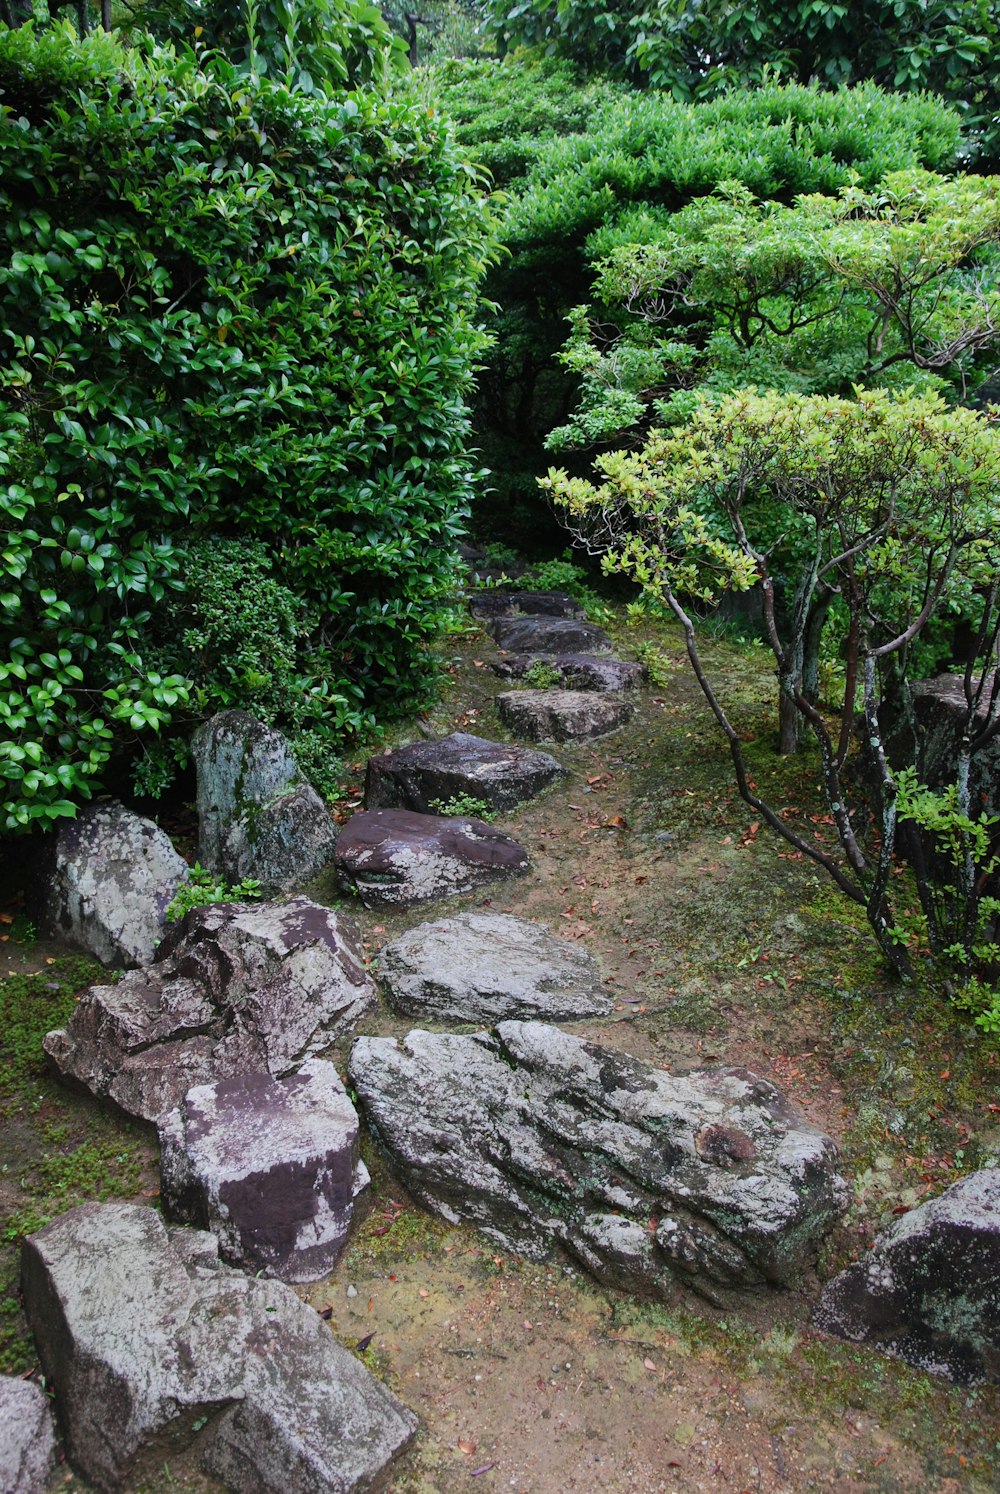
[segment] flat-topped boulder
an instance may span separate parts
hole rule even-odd
[[[159,1122],[161,1193],[168,1217],[212,1232],[225,1262],[293,1282],[314,1281],[330,1272],[346,1241],[356,1204],[371,1180],[358,1154],[358,1117],[333,1064],[315,1058],[282,1080],[258,1070],[190,1089],[179,1105]]]
[[[498,716],[505,727],[513,733],[537,741],[561,742],[602,736],[624,725],[634,714],[634,705],[624,697],[583,691],[534,689],[507,692],[496,697],[495,704]]]
[[[285,1284],[247,1276],[221,1265],[213,1235],[166,1227],[157,1212],[134,1204],[92,1204],[70,1210],[23,1243],[21,1281],[26,1312],[45,1374],[52,1381],[70,1463],[101,1492],[137,1488],[164,1463],[165,1444],[194,1448],[204,1472],[236,1494],[342,1494],[371,1487],[414,1435],[417,1419],[360,1361],[337,1343],[323,1319]]]
[[[537,667],[544,669],[558,679],[560,685],[574,690],[616,693],[634,689],[644,682],[645,670],[640,663],[608,656],[564,653],[529,652],[503,655],[490,661],[490,668],[502,679],[522,679]]]
[[[610,1014],[615,1004],[603,988],[600,971],[592,956],[579,946],[556,938],[545,926],[504,914],[478,910],[423,923],[385,946],[380,952],[378,978],[394,1011],[438,1021],[494,1023],[505,1018],[523,1017],[567,1021]]]
[[[486,628],[499,648],[513,652],[537,652],[598,654],[611,652],[614,646],[608,634],[598,627],[577,620],[542,616],[511,616],[490,619],[486,623]]]
[[[470,612],[478,619],[490,619],[523,614],[582,620],[585,616],[584,608],[566,592],[492,587],[471,594],[469,601]]]
[[[342,830],[334,864],[343,889],[358,895],[366,907],[404,906],[470,891],[481,885],[528,869],[528,853],[512,838],[494,826],[476,818],[422,814],[400,808],[357,812]]]
[[[964,1178],[936,1198],[899,1217],[878,1236],[871,1250],[828,1283],[812,1316],[817,1327],[840,1338],[867,1345],[922,1369],[957,1381],[1000,1380],[1000,1169],[985,1169]]]
[[[0,1489],[5,1494],[46,1494],[55,1460],[55,1428],[50,1398],[36,1385],[28,1381],[0,1375]]]
[[[152,1122],[177,1105],[188,1089],[255,1069],[283,1077],[335,1041],[376,1001],[374,985],[360,959],[354,927],[331,911],[302,897],[285,903],[219,904],[191,910],[165,937],[150,968],[127,973],[117,984],[91,987],[76,1006],[67,1027],[47,1033],[43,1046],[62,1076],[115,1103],[129,1114]]]
[[[507,810],[535,796],[567,772],[552,755],[516,744],[495,742],[466,733],[456,732],[436,741],[421,741],[368,760],[366,782],[365,809],[404,808],[426,814],[454,799],[476,799],[492,811]]]
[[[413,1195],[447,1220],[470,1222],[514,1252],[538,1261],[561,1245],[601,1281],[641,1295],[669,1298],[679,1279],[717,1303],[732,1293],[788,1283],[812,1263],[821,1241],[847,1203],[848,1189],[838,1174],[835,1143],[802,1120],[774,1085],[746,1070],[722,1068],[678,1075],[542,1023],[506,1021],[493,1034],[445,1035],[414,1030],[404,1039],[361,1037],[353,1045],[348,1071],[362,1107]]]

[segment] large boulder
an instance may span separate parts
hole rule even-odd
[[[447,1219],[469,1221],[512,1251],[537,1261],[560,1243],[602,1282],[642,1295],[670,1296],[679,1278],[716,1303],[737,1291],[787,1283],[805,1268],[848,1199],[833,1142],[802,1120],[773,1085],[742,1069],[719,1069],[676,1075],[541,1023],[507,1021],[492,1035],[436,1035],[415,1029],[404,1040],[364,1037],[354,1043],[348,1071],[362,1107],[413,1195]]]
[[[567,772],[550,754],[514,744],[499,743],[458,731],[440,740],[416,742],[393,752],[370,758],[367,767],[365,809],[402,808],[425,814],[457,797],[479,800],[491,811],[507,810],[535,796]]]
[[[338,878],[344,890],[357,895],[368,908],[407,906],[470,891],[479,886],[528,869],[528,853],[510,836],[477,818],[437,816],[396,809],[355,813],[340,835],[335,862]]]
[[[197,774],[197,804],[199,820],[199,860],[216,874],[235,884],[248,877],[258,880],[266,894],[295,890],[318,873],[332,859],[337,830],[319,795],[303,778],[284,735],[243,711],[218,713],[196,731],[190,744]]]
[[[178,1107],[159,1123],[161,1193],[168,1216],[210,1231],[218,1240],[225,1261],[294,1282],[312,1281],[329,1273],[344,1246],[358,1197],[368,1189],[369,1175],[358,1154],[358,1117],[332,1064],[316,1059],[282,1080],[260,1070],[190,1089]]]
[[[219,904],[191,910],[165,937],[150,968],[126,974],[116,985],[90,987],[75,1008],[67,1028],[48,1033],[42,1045],[62,1075],[111,1100],[128,1113],[152,1122],[176,1106],[189,1088],[253,1070],[286,1076],[351,1028],[376,999],[374,986],[357,951],[354,930],[328,909],[301,897],[285,903]]]
[[[592,738],[606,734],[625,724],[634,713],[634,706],[625,698],[615,695],[559,689],[531,689],[506,692],[496,697],[495,705],[502,724],[511,732],[536,741],[563,741]]]
[[[536,666],[543,667],[557,677],[560,685],[573,690],[615,693],[633,689],[642,684],[645,678],[645,669],[640,663],[608,656],[566,653],[527,652],[501,655],[490,661],[490,668],[502,679],[522,679]]]
[[[249,1277],[220,1265],[213,1236],[199,1232],[167,1229],[155,1210],[128,1204],[88,1204],[64,1214],[23,1243],[21,1278],[25,1307],[44,1371],[55,1383],[57,1408],[71,1463],[101,1492],[139,1487],[144,1466],[162,1463],[165,1438],[197,1445],[204,1472],[238,1494],[341,1494],[369,1487],[413,1436],[417,1420],[357,1359],[338,1344],[319,1315],[282,1283]]]
[[[824,1331],[856,1343],[863,1343],[925,1370],[962,1382],[986,1378],[1000,1381],[1000,1169],[988,1169],[962,1179],[937,1198],[899,1217],[879,1236],[866,1256],[828,1282],[814,1312],[814,1323]]]
[[[574,599],[566,593],[555,591],[509,589],[500,587],[490,587],[472,594],[469,600],[470,611],[477,619],[490,619],[524,614],[583,620],[585,614],[583,607]]]
[[[191,872],[164,832],[150,820],[136,815],[114,800],[86,805],[74,820],[64,820],[43,847],[37,869],[39,920],[42,931],[88,952],[109,966],[137,967],[148,963],[163,932],[165,910]]]
[[[510,616],[487,620],[485,626],[499,648],[514,652],[593,653],[611,653],[613,646],[611,638],[601,629],[589,624],[571,619],[542,616]]]
[[[911,686],[913,713],[917,728],[921,780],[936,788],[956,781],[958,755],[968,713],[963,675],[944,673],[929,679],[916,682]],[[996,738],[972,759],[970,778],[973,804],[992,815],[1000,813],[1000,738]],[[914,746],[896,718],[886,725],[890,743],[902,762],[913,761]],[[991,684],[988,680],[984,700],[974,718],[976,730],[985,724]]]
[[[0,1378],[0,1489],[5,1494],[46,1494],[55,1458],[55,1433],[51,1402],[38,1386],[26,1381],[4,1376]]]
[[[478,910],[421,924],[384,947],[379,954],[379,979],[394,1010],[432,1020],[493,1023],[506,1018],[540,1018],[551,1021],[567,1021],[610,1014],[615,1002],[605,993],[597,964],[587,950],[555,938],[545,926],[504,914]]]

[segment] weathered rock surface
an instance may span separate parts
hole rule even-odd
[[[199,819],[199,858],[202,864],[234,884],[249,876],[258,880],[266,894],[294,890],[319,872],[332,859],[337,830],[319,795],[302,777],[285,737],[242,710],[218,713],[196,731],[190,743],[197,773],[197,804]]]
[[[204,1471],[238,1494],[339,1494],[369,1486],[412,1437],[417,1419],[337,1341],[317,1313],[282,1283],[247,1277],[220,1264],[212,1235],[166,1228],[156,1211],[128,1204],[88,1204],[64,1214],[24,1242],[21,1279],[26,1311],[45,1373],[53,1379],[70,1461],[102,1492],[135,1487],[142,1467],[163,1461],[162,1438],[171,1433],[197,1437]]]
[[[368,810],[397,807],[428,814],[433,804],[464,795],[479,800],[495,811],[509,809],[539,793],[567,771],[549,754],[515,744],[498,743],[459,731],[436,741],[421,741],[380,756],[370,758],[367,767],[365,805]]]
[[[335,862],[338,878],[344,889],[359,896],[366,907],[404,906],[468,891],[484,883],[526,870],[529,864],[527,853],[513,838],[479,819],[421,814],[399,808],[356,813],[345,826],[339,839]]]
[[[540,1023],[507,1021],[492,1035],[435,1035],[415,1029],[403,1040],[359,1037],[352,1050],[349,1073],[363,1108],[414,1195],[448,1220],[468,1220],[518,1254],[540,1260],[559,1242],[601,1281],[646,1295],[669,1295],[678,1278],[716,1302],[730,1290],[786,1283],[810,1263],[824,1234],[847,1203],[847,1188],[837,1173],[834,1142],[803,1122],[774,1086],[745,1070],[721,1069],[678,1076]]]
[[[349,1029],[375,1001],[375,990],[355,948],[353,931],[330,910],[301,897],[282,904],[221,904],[194,909],[170,929],[149,969],[128,973],[116,985],[92,987],[79,1002],[67,1027],[46,1034],[43,1047],[64,1077],[81,1083],[97,1096],[109,1098],[129,1114],[153,1121],[177,1105],[189,1088],[255,1069],[286,1076]]]
[[[613,646],[610,637],[601,629],[586,623],[574,620],[541,616],[497,617],[486,622],[486,628],[499,648],[514,652],[593,653],[611,653]]]
[[[162,935],[165,910],[179,887],[190,875],[189,868],[164,833],[150,820],[134,814],[116,801],[94,803],[81,809],[75,820],[63,820],[43,849],[37,871],[41,930],[93,955],[109,966],[135,967],[148,963]]]
[[[294,1282],[314,1281],[330,1272],[347,1238],[356,1200],[371,1180],[358,1154],[358,1118],[333,1065],[317,1058],[281,1081],[260,1070],[190,1089],[178,1107],[159,1121],[161,1191],[166,1212],[175,1219],[210,1231],[218,1240],[225,1261]]]
[[[533,689],[513,691],[498,695],[495,704],[500,721],[512,732],[536,741],[564,741],[591,738],[607,734],[625,724],[634,713],[634,705],[624,697],[582,691]]]
[[[556,938],[542,925],[499,913],[471,911],[421,924],[384,947],[379,955],[379,979],[394,1010],[435,1020],[493,1023],[504,1018],[541,1018],[551,1021],[568,1021],[611,1013],[615,1004],[603,989],[598,965],[586,950]]]
[[[1000,1169],[986,1169],[964,1178],[934,1200],[914,1208],[878,1236],[871,1251],[828,1283],[813,1314],[816,1326],[833,1335],[870,1346],[925,1370],[962,1382],[986,1378],[1000,1381]]]
[[[574,619],[584,619],[585,611],[578,602],[566,593],[555,591],[521,590],[496,587],[474,593],[469,600],[469,607],[473,616],[480,619],[488,619],[526,614],[534,616],[543,616]]]
[[[911,690],[914,712],[919,734],[920,779],[934,787],[955,781],[959,749],[968,709],[962,675],[944,673],[929,679],[912,683]],[[1000,813],[1000,740],[995,739],[972,759],[970,782],[973,804],[991,814]],[[902,743],[902,761],[913,761],[914,746],[908,739]],[[886,724],[891,743],[901,727],[894,721]],[[984,704],[975,717],[980,728],[986,722],[986,709]],[[988,701],[989,686],[985,692]]]
[[[636,688],[644,682],[645,670],[641,664],[608,656],[579,654],[534,652],[505,655],[490,661],[490,668],[502,679],[521,679],[537,664],[547,667],[557,674],[561,685],[574,690],[617,693]]]
[[[0,1489],[5,1494],[46,1494],[55,1454],[55,1437],[53,1416],[49,1399],[38,1386],[26,1381],[5,1376],[0,1378]]]

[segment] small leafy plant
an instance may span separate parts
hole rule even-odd
[[[562,683],[562,676],[556,667],[544,660],[535,660],[526,671],[523,677],[524,683],[531,688],[548,690],[557,687]]]
[[[170,922],[179,921],[191,908],[226,902],[243,902],[261,898],[260,882],[252,878],[244,878],[237,884],[230,885],[197,862],[192,866],[190,879],[180,886],[165,912],[165,921]]]
[[[496,813],[490,807],[487,801],[464,793],[454,795],[446,800],[436,799],[429,801],[429,808],[438,815],[449,817],[461,816],[478,818],[486,822],[492,822],[496,817]]]

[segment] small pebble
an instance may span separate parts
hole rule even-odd
[[[356,1298],[358,1294],[356,1288],[352,1283],[347,1286],[346,1294],[349,1299]]]

